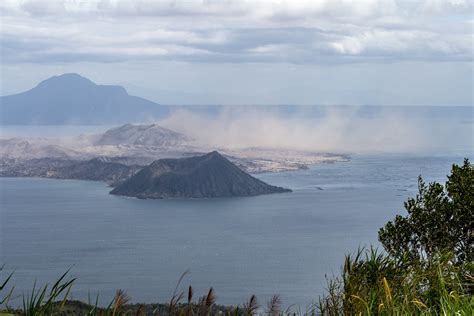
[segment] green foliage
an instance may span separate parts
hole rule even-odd
[[[23,313],[25,316],[48,315],[52,315],[63,307],[69,295],[73,283],[76,279],[65,279],[69,271],[66,271],[52,286],[48,293],[48,286],[47,284],[40,288],[36,289],[36,282],[35,280],[31,294],[27,296],[23,296]],[[58,307],[57,301],[62,294],[64,294],[63,298]]]
[[[463,166],[453,165],[451,174],[444,186],[435,182],[427,185],[420,176],[418,183],[418,193],[415,198],[410,198],[404,205],[408,213],[405,217],[398,215],[394,220],[387,223],[379,232],[379,239],[387,252],[397,258],[408,258],[419,261],[428,260],[432,258],[434,254],[449,252],[453,254],[453,262],[460,265],[474,261],[474,247],[473,242],[474,234],[473,230],[474,224],[474,166],[465,158]]]

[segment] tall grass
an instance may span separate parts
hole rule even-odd
[[[67,280],[66,278],[69,271],[66,271],[51,287],[48,292],[48,284],[36,289],[36,282],[35,280],[31,294],[23,296],[23,313],[25,316],[44,315],[50,315],[54,312],[62,309],[69,295],[73,283],[76,279],[71,279]],[[62,294],[64,294],[59,306],[56,303]]]
[[[473,280],[471,274],[464,275],[463,270],[452,263],[450,254],[438,255],[429,262],[417,263],[406,260],[397,260],[386,254],[371,248],[366,250],[360,249],[353,255],[347,255],[341,276],[328,282],[328,294],[320,299],[318,309],[322,315],[472,315],[474,308],[474,299],[469,290]]]
[[[64,273],[50,288],[47,284],[38,288],[35,281],[31,293],[23,295],[23,310],[12,311],[7,303],[13,292],[13,288],[6,290],[12,278],[12,273],[0,280],[0,296],[2,305],[10,314],[0,313],[0,315],[23,315],[27,316],[46,315],[85,315],[96,316],[147,315],[201,316],[214,315],[242,316],[265,315],[380,315],[472,315],[474,310],[474,299],[470,289],[474,280],[471,273],[465,274],[461,268],[451,263],[449,255],[440,255],[430,262],[423,264],[416,264],[402,260],[397,261],[386,254],[373,248],[359,250],[354,254],[346,256],[341,276],[328,280],[327,294],[320,298],[318,303],[302,312],[298,306],[291,306],[283,311],[281,298],[275,294],[267,303],[265,309],[260,308],[257,298],[254,294],[242,305],[225,307],[216,305],[216,294],[213,288],[194,302],[194,290],[191,286],[187,287],[187,294],[184,303],[185,293],[179,290],[186,273],[181,276],[168,304],[140,305],[129,305],[130,298],[123,290],[118,290],[107,307],[98,307],[99,297],[95,297],[95,302],[81,303],[81,309],[75,308],[73,302],[67,301],[75,278],[67,278],[68,272]],[[0,266],[0,276],[4,268]]]
[[[23,316],[69,315],[107,316],[136,315],[164,315],[187,316],[227,315],[231,316],[242,315],[256,315],[259,307],[256,296],[252,295],[249,300],[240,306],[216,306],[216,293],[212,287],[196,301],[193,301],[194,291],[193,286],[188,286],[187,303],[181,303],[185,293],[178,290],[187,272],[183,273],[179,279],[175,289],[168,304],[135,305],[129,304],[131,298],[124,291],[119,289],[110,303],[105,307],[99,307],[99,296],[97,295],[93,303],[89,294],[87,304],[68,300],[73,285],[76,279],[68,277],[69,270],[57,279],[51,287],[47,284],[40,287],[34,282],[31,292],[22,295],[22,310],[14,310],[8,306],[8,300],[12,297],[13,287],[4,295],[5,291],[13,276],[11,272],[4,280],[0,279],[0,295],[0,299],[0,316],[25,315]],[[268,303],[267,315],[281,315],[281,298],[275,294]],[[5,267],[0,266],[0,277]]]

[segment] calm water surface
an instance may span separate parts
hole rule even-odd
[[[168,302],[180,273],[189,269],[190,273],[183,283],[184,287],[192,283],[200,296],[212,285],[221,304],[241,303],[252,294],[256,294],[262,303],[275,293],[280,294],[287,305],[297,303],[304,307],[322,294],[326,284],[325,277],[338,273],[345,253],[354,251],[360,246],[377,243],[377,229],[398,213],[403,213],[403,201],[416,192],[417,175],[421,174],[428,180],[444,181],[452,163],[462,163],[462,157],[415,157],[387,156],[367,157],[355,156],[351,162],[319,165],[305,171],[258,175],[264,181],[293,189],[293,193],[244,198],[188,200],[140,200],[109,195],[110,188],[98,182],[21,178],[0,178],[0,262],[15,270],[14,281],[18,295],[31,289],[35,278],[39,283],[51,282],[70,267],[72,276],[79,277],[72,293],[76,299],[86,299],[89,292],[94,296],[98,291],[104,303],[110,299],[117,288],[125,289],[135,302]]]

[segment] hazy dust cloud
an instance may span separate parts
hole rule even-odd
[[[200,142],[216,146],[234,148],[257,147],[287,148],[325,152],[360,153],[446,153],[451,152],[468,153],[473,151],[473,129],[472,110],[467,109],[467,115],[446,115],[426,116],[419,114],[413,115],[408,107],[402,111],[380,110],[372,114],[361,114],[360,108],[327,109],[316,115],[310,110],[303,107],[289,113],[256,107],[224,107],[217,113],[205,115],[201,112],[184,109],[176,110],[166,119],[159,121],[161,125],[190,135]]]

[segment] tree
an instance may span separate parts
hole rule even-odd
[[[389,222],[379,230],[379,239],[388,253],[396,258],[406,258],[424,261],[431,259],[436,254],[450,252],[453,256],[453,263],[461,265],[473,263],[474,259],[474,234],[473,230],[474,224],[474,167],[466,157],[462,166],[453,165],[452,169],[445,186],[435,182],[426,185],[420,175],[418,182],[418,193],[415,198],[410,198],[403,204],[408,213],[407,216],[397,215],[394,220]]]

